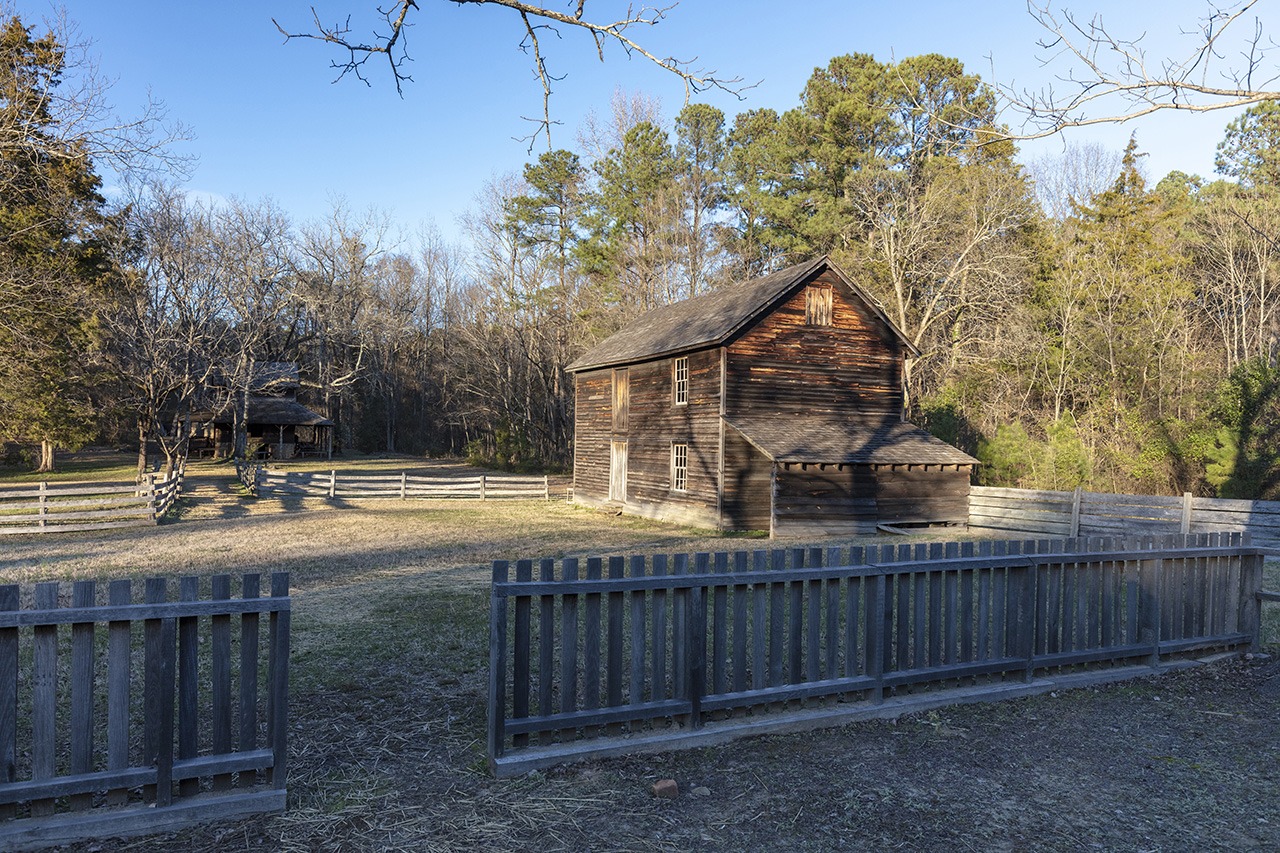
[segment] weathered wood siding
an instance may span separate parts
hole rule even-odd
[[[969,466],[912,465],[810,464],[791,463],[779,465],[775,504],[776,508],[775,531],[778,535],[801,536],[875,532],[877,524],[965,522],[967,518]]]
[[[723,502],[723,525],[725,530],[766,530],[770,529],[771,477],[772,463],[766,456],[748,442],[734,429],[726,427],[725,436],[724,495]]]
[[[967,523],[971,465],[874,465],[875,495],[880,523],[952,522],[962,524]]]
[[[609,494],[610,447],[612,438],[612,369],[605,368],[575,375],[574,495],[576,499],[582,499],[588,502],[607,502]]]
[[[622,509],[629,513],[678,522],[714,526],[718,523],[717,479],[719,468],[720,358],[718,348],[690,354],[688,403],[681,405],[674,404],[672,358],[661,359],[628,367],[629,407],[626,430],[615,430],[612,406],[613,371],[608,369],[577,374],[575,465],[574,499],[591,505],[609,501],[610,442],[627,440],[627,492]],[[672,491],[671,450],[673,442],[688,444],[688,488],[682,492]]]
[[[726,414],[768,413],[901,415],[903,350],[895,335],[828,271],[816,280],[834,285],[834,315],[832,326],[806,325],[806,288],[802,288],[728,346]]]
[[[877,484],[869,465],[808,464],[792,463],[779,465],[777,478],[775,534],[789,536],[819,536],[833,534],[874,533],[878,519],[876,500]]]

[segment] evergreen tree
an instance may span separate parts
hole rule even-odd
[[[1275,187],[1280,185],[1280,103],[1267,101],[1251,107],[1227,125],[1224,141],[1218,144],[1215,160],[1215,172],[1235,179],[1247,186],[1260,186]]]
[[[92,301],[106,279],[106,265],[98,233],[104,223],[99,179],[81,142],[64,142],[57,133],[60,117],[52,112],[50,95],[61,83],[66,61],[64,48],[52,34],[37,38],[15,15],[0,30],[0,122],[9,137],[0,151],[0,336],[0,433],[12,438],[41,441],[40,471],[52,470],[55,445],[76,445],[91,437],[95,408],[89,394],[94,382],[89,354],[94,335]]]

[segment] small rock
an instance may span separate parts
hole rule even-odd
[[[652,792],[654,797],[662,799],[676,799],[678,796],[678,786],[675,780],[671,779],[665,779],[657,782],[652,785]]]
[[[704,786],[699,786],[692,789],[691,792],[694,796],[701,797],[707,797],[711,795],[710,789]]]

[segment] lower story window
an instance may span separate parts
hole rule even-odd
[[[672,471],[672,491],[687,491],[687,478],[688,448],[687,444],[679,443],[672,445],[672,461],[671,465]]]

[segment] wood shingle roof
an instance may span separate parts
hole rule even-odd
[[[725,423],[740,433],[753,445],[773,461],[787,463],[924,464],[977,465],[977,460],[913,424],[896,419],[867,420],[828,415],[742,415],[725,418]]]
[[[727,286],[716,291],[650,310],[624,328],[584,354],[568,366],[567,370],[574,372],[638,362],[722,344],[767,311],[783,297],[824,268],[830,268],[903,343],[909,352],[919,352],[864,292],[855,286],[826,255],[816,259],[789,267],[759,278]]]

